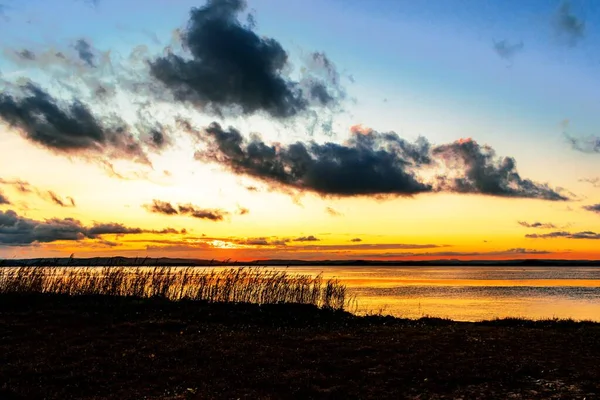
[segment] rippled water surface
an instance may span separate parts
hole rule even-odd
[[[397,316],[414,318],[427,315],[469,321],[500,317],[561,318],[586,319],[600,321],[600,268],[570,267],[389,267],[346,267],[312,266],[284,268],[288,273],[317,274],[322,272],[325,277],[337,277],[347,285],[351,293],[357,297],[358,312],[381,312]]]

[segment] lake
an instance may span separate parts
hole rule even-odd
[[[394,267],[361,267],[304,266],[286,268],[268,267],[268,269],[285,270],[290,273],[315,274],[322,272],[325,278],[336,277],[346,284],[351,294],[356,296],[358,305],[356,311],[361,314],[369,312],[380,312],[400,317],[417,318],[424,316],[445,317],[462,321],[472,321],[502,317],[521,317],[533,319],[550,318],[563,318],[584,319],[600,321],[600,268],[588,267]]]

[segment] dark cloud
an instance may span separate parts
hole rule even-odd
[[[99,239],[102,235],[115,234],[120,235],[129,234],[152,233],[162,233],[162,231],[145,230],[138,228],[127,227],[121,224],[117,223],[96,224],[90,227],[86,227],[78,220],[71,218],[57,219],[59,218],[47,219],[43,221],[31,219],[20,216],[13,210],[4,211],[0,211],[0,245],[19,246],[28,245],[36,243],[46,243],[58,241],[77,241],[85,239]]]
[[[592,231],[585,231],[573,233],[565,231],[558,231],[545,234],[529,234],[525,235],[526,238],[539,239],[559,238],[574,239],[600,239],[600,233],[596,233]]]
[[[122,224],[118,223],[106,223],[104,224],[96,224],[90,228],[86,230],[86,236],[93,238],[97,238],[98,236],[110,234],[122,235],[127,234],[140,234],[146,232],[140,228],[135,228],[127,227]]]
[[[152,204],[143,206],[150,212],[167,215],[185,215],[200,219],[205,219],[215,221],[223,221],[225,217],[229,215],[229,212],[218,209],[203,209],[191,204],[180,204],[176,207],[170,203],[154,199]]]
[[[326,207],[326,209],[325,209],[328,214],[332,216],[341,216],[344,215],[333,208],[331,207]]]
[[[83,61],[89,66],[93,68],[96,68],[95,61],[95,56],[92,50],[91,45],[85,39],[80,39],[75,43],[74,47],[77,52],[79,58]]]
[[[354,238],[349,241],[351,242],[356,242],[354,243],[358,242],[362,242],[362,239],[360,238]]]
[[[292,241],[299,242],[306,242],[319,241],[321,240],[313,235],[308,235],[310,236],[304,236],[296,238]]]
[[[438,191],[481,194],[504,197],[534,198],[548,200],[567,200],[568,198],[548,186],[521,178],[516,169],[516,161],[510,157],[498,157],[490,146],[481,146],[471,139],[462,140],[432,148],[427,140],[421,137],[414,143],[407,142],[394,132],[382,133],[357,125],[352,127],[350,139],[344,144],[333,143],[299,142],[287,145],[265,143],[256,134],[247,140],[234,128],[224,129],[215,121],[197,136],[206,143],[206,147],[196,152],[195,158],[201,161],[219,163],[235,173],[255,177],[279,188],[313,192],[326,196],[397,195],[404,196],[425,192]],[[418,173],[440,164],[449,171],[429,184],[419,177]]]
[[[553,229],[557,228],[554,224],[550,223],[546,223],[536,222],[530,223],[523,221],[518,221],[518,224],[524,227],[529,228]]]
[[[6,205],[11,204],[11,203],[6,196],[1,193],[3,192],[0,192],[0,205]]]
[[[128,132],[124,123],[116,116],[108,117],[101,120],[91,112],[87,106],[75,100],[69,105],[61,106],[59,102],[41,88],[31,82],[22,87],[22,96],[5,93],[0,93],[0,118],[13,128],[17,129],[29,140],[59,153],[78,155],[102,155],[112,158],[123,158],[149,165],[149,161],[136,138]]]
[[[54,203],[62,207],[75,207],[76,205],[74,199],[71,197],[66,197],[66,200],[61,199],[57,194],[52,191],[48,191],[47,194],[50,200]]]
[[[585,22],[583,21],[571,12],[570,2],[564,2],[558,10],[554,18],[553,23],[555,31],[559,39],[569,46],[575,46],[579,40],[583,38],[585,33]]]
[[[288,66],[288,54],[275,39],[258,36],[253,30],[253,24],[243,26],[237,17],[247,8],[244,0],[209,0],[205,6],[191,10],[188,26],[181,36],[183,47],[190,51],[191,58],[186,58],[172,53],[149,62],[151,74],[171,91],[177,100],[196,104],[205,110],[210,109],[219,113],[225,108],[236,106],[245,114],[263,111],[274,117],[283,118],[293,116],[305,110],[314,102],[326,105],[335,102],[337,91],[330,90],[329,85],[335,77],[333,64],[321,53],[314,53],[313,63],[324,77],[310,77],[300,82],[294,82],[285,75]]]
[[[522,41],[518,43],[510,44],[507,40],[503,40],[498,42],[494,42],[493,49],[501,58],[511,61],[516,54],[523,50],[524,44]]]
[[[152,204],[143,206],[148,210],[153,213],[168,215],[174,215],[178,214],[177,208],[176,210],[171,203],[158,200],[154,199]]]
[[[418,182],[414,174],[410,171],[411,167],[428,161],[428,144],[424,139],[413,144],[405,141],[393,133],[383,134],[372,132],[366,134],[354,133],[347,145],[332,143],[319,144],[314,142],[305,143],[299,142],[286,146],[282,145],[268,145],[255,135],[249,142],[234,127],[224,131],[218,123],[212,123],[205,131],[206,149],[196,153],[196,160],[220,163],[236,173],[248,175],[272,184],[318,193],[322,195],[345,196],[388,194],[393,195],[411,195],[417,193],[431,191],[431,186]]]
[[[582,207],[586,210],[591,211],[600,214],[600,203],[598,204],[590,205]]]
[[[225,211],[217,209],[202,209],[190,204],[186,204],[184,205],[179,205],[178,208],[180,214],[188,215],[195,218],[202,219],[207,219],[213,221],[222,221],[229,213]]]
[[[556,201],[567,200],[569,199],[551,188],[546,184],[542,184],[521,178],[516,169],[516,161],[511,157],[496,157],[495,151],[487,145],[481,146],[476,142],[470,139],[462,139],[450,144],[437,146],[433,150],[433,155],[443,160],[454,173],[459,172],[458,176],[444,178],[441,182],[441,190],[462,193],[477,193],[495,196],[508,197],[535,198]]]
[[[286,246],[287,242],[289,242],[289,239],[272,238],[264,237],[255,237],[257,238],[234,239],[227,239],[226,241],[241,245],[260,246]]]

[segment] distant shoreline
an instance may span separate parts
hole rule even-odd
[[[246,261],[191,259],[160,257],[155,258],[147,257],[110,257],[70,258],[56,258],[1,259],[0,260],[0,267],[37,266],[55,266],[59,267],[78,266],[164,266],[216,267],[265,266],[279,267],[284,266],[377,266],[393,266],[397,267],[408,266],[474,266],[481,267],[485,266],[560,267],[600,267],[600,260],[535,259],[487,260],[468,260],[446,259],[410,261],[351,260],[315,260],[273,259]]]

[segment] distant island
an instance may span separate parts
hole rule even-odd
[[[200,267],[245,266],[359,266],[588,266],[593,267],[600,266],[600,260],[533,259],[489,260],[469,260],[447,259],[408,261],[354,260],[305,260],[283,259],[269,259],[248,261],[214,260],[159,257],[155,258],[147,257],[143,258],[137,257],[100,257],[86,258],[65,257],[61,258],[0,259],[0,266],[10,267],[27,266],[58,266],[62,267],[105,266],[196,266]]]

